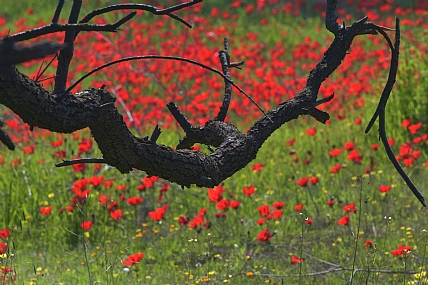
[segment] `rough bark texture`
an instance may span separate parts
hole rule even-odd
[[[149,175],[156,175],[175,183],[188,187],[192,184],[199,186],[214,187],[244,167],[255,158],[258,151],[268,137],[286,122],[307,113],[323,123],[329,118],[328,114],[317,109],[318,105],[330,101],[333,96],[317,101],[318,91],[322,82],[339,66],[346,55],[355,36],[375,32],[371,29],[365,18],[348,27],[337,24],[335,11],[336,1],[328,0],[326,26],[336,37],[321,60],[309,74],[306,85],[296,97],[280,104],[257,121],[249,130],[247,134],[242,133],[234,126],[221,120],[211,120],[202,127],[188,127],[182,145],[176,150],[153,142],[148,138],[137,138],[128,130],[123,119],[114,104],[115,98],[105,90],[92,88],[76,94],[67,93],[54,94],[46,90],[23,74],[5,60],[8,56],[6,49],[1,49],[2,44],[0,41],[0,103],[8,107],[32,127],[38,127],[61,133],[70,133],[88,126],[102,153],[104,161],[125,174],[134,168],[144,171]],[[188,149],[194,143],[202,143],[217,147],[210,155]]]

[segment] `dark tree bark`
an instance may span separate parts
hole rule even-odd
[[[202,1],[196,0],[161,10],[154,7],[140,4],[115,5],[96,10],[77,22],[82,0],[74,0],[68,25],[56,24],[64,1],[59,1],[51,25],[4,38],[0,43],[0,103],[8,107],[32,127],[38,127],[61,133],[70,133],[88,126],[103,155],[103,159],[65,161],[57,165],[60,166],[83,162],[104,162],[125,173],[135,168],[144,171],[149,175],[156,175],[187,188],[192,184],[203,187],[214,187],[244,167],[255,158],[258,151],[268,137],[286,122],[297,118],[301,115],[310,115],[323,124],[329,119],[329,114],[317,109],[318,105],[326,103],[332,99],[333,95],[317,101],[318,91],[323,81],[331,75],[342,62],[349,50],[354,38],[359,35],[384,33],[387,29],[370,23],[366,17],[346,27],[337,23],[336,6],[338,0],[328,0],[325,23],[328,30],[334,34],[334,40],[319,62],[309,75],[305,86],[297,96],[281,103],[274,109],[266,113],[245,133],[240,132],[234,125],[224,122],[229,105],[232,86],[238,87],[231,81],[229,70],[244,63],[231,63],[226,40],[224,50],[219,52],[219,58],[225,83],[225,94],[222,106],[217,116],[203,126],[193,127],[172,101],[167,106],[186,133],[186,137],[179,143],[176,149],[155,143],[160,131],[157,126],[151,137],[139,138],[133,135],[126,126],[122,116],[114,105],[115,99],[110,93],[102,89],[91,88],[82,92],[73,94],[65,86],[69,64],[72,58],[74,40],[80,31],[104,31],[113,32],[136,14],[132,12],[116,23],[108,25],[90,25],[86,23],[97,15],[115,10],[126,9],[139,9],[148,11],[158,15],[167,15],[188,25],[185,21],[172,13]],[[40,58],[56,52],[60,50],[58,70],[55,80],[55,92],[48,91],[19,71],[14,65],[35,58]],[[58,31],[66,31],[64,44],[50,43],[40,43],[21,49],[17,43],[40,35]],[[195,143],[202,143],[216,148],[209,155],[189,149]],[[1,130],[0,139],[12,149],[6,135]],[[392,63],[398,65],[398,44],[397,48],[397,62]],[[419,197],[423,204],[423,196]]]

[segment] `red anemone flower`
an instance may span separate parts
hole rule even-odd
[[[306,134],[309,136],[315,136],[316,134],[316,129],[313,127],[311,128],[307,130],[306,129]]]
[[[7,252],[8,247],[7,243],[4,242],[0,242],[0,254],[3,254]]]
[[[135,197],[128,198],[127,201],[129,205],[131,205],[135,206],[141,204],[144,200],[144,199],[138,196],[133,196]]]
[[[257,163],[252,166],[252,170],[255,172],[261,172],[264,168],[266,164]]]
[[[278,209],[282,209],[284,207],[285,203],[283,202],[274,202],[273,205],[274,208]]]
[[[303,209],[304,205],[303,204],[299,204],[295,206],[294,205],[294,209],[297,211],[301,211]]]
[[[179,222],[180,226],[183,226],[189,223],[189,218],[186,216],[180,216],[178,219],[178,224]]]
[[[409,246],[404,246],[400,245],[399,244],[398,249],[391,251],[392,255],[397,256],[405,256],[411,251],[411,247]]]
[[[340,149],[336,148],[337,149],[334,149],[330,151],[329,152],[329,156],[332,157],[338,156],[340,155],[342,151]]]
[[[89,221],[85,221],[80,224],[80,226],[84,231],[85,229],[85,231],[90,229],[92,226],[93,223],[90,219]]]
[[[357,212],[356,205],[355,203],[350,203],[349,205],[345,205],[343,206],[343,210],[346,212],[351,212],[355,213]]]
[[[7,239],[10,234],[11,230],[10,232],[10,229],[4,228],[6,229],[1,229],[0,232],[0,238],[5,239]]]
[[[243,193],[247,196],[251,196],[254,192],[255,190],[255,186],[253,185],[249,186],[248,188],[244,187],[243,187],[242,191],[243,189]]]
[[[292,265],[296,264],[301,263],[305,260],[304,258],[300,258],[293,255],[292,255],[290,264]]]
[[[220,210],[225,211],[229,209],[230,205],[230,201],[226,199],[225,199],[221,200],[221,201],[217,203],[216,208]]]
[[[168,207],[168,205],[164,205],[163,207],[158,208],[154,211],[149,212],[150,219],[151,217],[153,221],[161,221],[164,217],[165,214]]]
[[[122,265],[126,266],[130,266],[129,267],[139,263],[142,259],[144,257],[144,253],[137,253],[132,255],[131,255],[126,258],[126,260],[122,260]]]
[[[118,220],[122,218],[122,210],[120,209],[116,209],[118,210],[110,211],[110,215],[114,220]]]
[[[343,216],[339,221],[338,219],[337,224],[345,226],[349,224],[350,220],[350,217],[346,215],[347,216]]]
[[[241,204],[241,202],[236,200],[234,200],[230,202],[230,207],[233,209],[237,209]]]
[[[379,191],[383,193],[386,193],[390,191],[391,187],[391,185],[383,185],[379,186]]]
[[[271,239],[272,235],[269,231],[270,230],[266,229],[259,233],[259,234],[257,238],[259,241],[264,242],[269,241]]]
[[[367,240],[365,243],[365,247],[373,247],[373,243],[372,240]]]
[[[308,182],[309,182],[309,178],[308,177],[304,177],[302,178],[297,181],[296,180],[296,184],[301,186],[303,187],[307,186]]]
[[[49,206],[47,207],[41,207],[39,210],[42,215],[46,215],[46,216],[51,214],[52,208],[53,207]]]

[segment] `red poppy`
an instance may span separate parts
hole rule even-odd
[[[337,224],[345,226],[349,224],[350,220],[350,218],[347,214],[346,216],[343,216],[339,221],[338,219]]]
[[[57,140],[59,141],[55,141],[50,143],[52,147],[56,148],[60,147],[63,143],[64,141],[61,139]]]
[[[142,259],[144,257],[144,253],[137,253],[132,255],[131,255],[126,258],[126,260],[122,260],[122,265],[126,266],[130,266],[129,267],[139,263]]]
[[[266,164],[257,163],[252,166],[252,170],[255,172],[261,172],[264,168]]]
[[[284,207],[285,203],[283,202],[274,202],[273,205],[274,208],[278,209],[282,209]]]
[[[319,178],[317,177],[313,177],[309,179],[309,182],[313,185],[317,184],[319,182]]]
[[[419,122],[419,123],[411,125],[408,126],[408,128],[409,132],[413,135],[416,134],[417,131],[421,128],[422,124],[422,122]]]
[[[305,224],[309,226],[312,225],[313,221],[312,219],[307,219],[306,221],[305,219]]]
[[[294,137],[293,139],[287,142],[286,143],[287,146],[291,146],[295,143],[296,139]]]
[[[380,146],[378,145],[380,144],[372,144],[371,147],[372,150],[378,150]]]
[[[135,197],[128,198],[127,201],[128,204],[131,205],[135,206],[141,204],[144,200],[144,199],[138,196],[133,196]]]
[[[219,201],[216,206],[217,209],[224,211],[228,210],[228,209],[230,206],[230,201],[226,199],[222,199],[224,200]]]
[[[164,217],[165,214],[168,207],[168,205],[164,205],[163,207],[158,208],[154,211],[149,212],[150,219],[151,217],[153,221],[161,221]]]
[[[243,193],[247,196],[251,196],[254,192],[255,190],[255,186],[253,185],[249,186],[248,188],[244,187],[243,187],[242,191],[243,189]]]
[[[257,237],[258,240],[262,242],[265,242],[270,240],[272,236],[272,234],[268,231],[270,230],[266,229],[259,233],[259,235]]]
[[[379,186],[379,191],[383,193],[386,193],[390,191],[391,187],[391,185],[383,185]]]
[[[336,148],[337,149],[334,149],[328,152],[330,157],[340,156],[338,155],[340,155],[342,151],[340,149]]]
[[[52,208],[53,207],[49,206],[47,207],[41,207],[39,210],[42,215],[46,215],[46,216],[51,214]]]
[[[208,197],[211,203],[212,202],[218,202],[222,200],[223,198],[222,194],[223,192],[221,190],[217,189],[209,189],[207,190],[208,194]]]
[[[31,145],[33,146],[25,146],[23,149],[23,153],[26,154],[33,154],[35,149],[35,145]]]
[[[8,247],[7,243],[4,242],[0,242],[0,254],[3,254],[7,252]]]
[[[183,226],[189,223],[189,218],[186,216],[180,216],[178,219],[178,224],[179,222],[180,226]]]
[[[104,205],[108,203],[110,200],[110,195],[105,195],[99,194],[98,198],[100,205]]]
[[[261,225],[266,224],[266,220],[263,218],[261,218],[257,220],[257,224]]]
[[[104,181],[103,184],[106,189],[108,189],[112,187],[114,183],[112,180],[106,180],[108,181]]]
[[[127,188],[128,187],[124,184],[120,185],[117,185],[116,188],[117,191],[125,191]]]
[[[86,168],[87,166],[88,165],[84,163],[80,163],[78,164],[74,164],[72,165],[74,172],[79,173],[79,172],[83,172]]]
[[[357,212],[356,205],[355,203],[350,203],[349,205],[345,205],[343,206],[343,210],[346,212],[351,212],[355,213]]]
[[[348,156],[347,155],[347,159],[351,161],[356,163],[361,164],[362,158],[363,160],[363,156],[359,154],[359,150],[351,150]]]
[[[411,250],[411,247],[409,246],[404,246],[400,245],[399,244],[398,249],[391,251],[392,255],[397,256],[404,256],[408,254]]]
[[[327,205],[331,207],[333,207],[334,203],[335,205],[335,200],[332,198],[331,198],[327,201]]]
[[[105,176],[94,176],[90,178],[87,181],[93,185],[95,187],[99,187],[103,181],[104,177]]]
[[[353,142],[347,142],[344,144],[344,148],[349,151],[353,149],[355,147],[355,143]]]
[[[195,228],[200,225],[204,223],[204,219],[203,216],[199,216],[199,215],[194,217],[193,221],[189,222],[189,226],[192,228]]]
[[[230,202],[230,207],[233,209],[237,209],[241,204],[241,202],[236,200],[234,200]]]
[[[362,121],[362,119],[361,118],[357,118],[354,122],[355,125],[360,125]]]
[[[307,186],[307,185],[309,181],[309,177],[304,177],[302,178],[297,181],[296,180],[296,184],[301,186],[303,187]]]
[[[365,247],[373,247],[373,243],[372,240],[367,240],[365,243]]]
[[[91,139],[82,138],[81,142],[79,143],[78,156],[79,156],[84,153],[89,151],[92,147],[92,143],[93,144]]]
[[[0,238],[5,239],[7,239],[9,236],[11,231],[9,230],[11,229],[4,228],[6,229],[1,229],[0,232]]]
[[[290,264],[292,265],[296,264],[301,263],[305,260],[304,258],[300,258],[293,255],[291,256],[291,260]]]
[[[198,216],[203,216],[207,213],[207,209],[205,208],[201,208],[198,213]]]
[[[406,127],[407,128],[411,123],[411,119],[404,119],[401,124],[401,126]]]
[[[283,211],[281,210],[273,210],[272,213],[272,217],[275,219],[280,219],[282,217]]]
[[[295,206],[294,205],[294,209],[297,211],[301,211],[303,209],[304,205],[303,204],[299,204]]]
[[[307,130],[306,129],[306,134],[309,136],[315,136],[316,134],[316,129],[313,127],[311,128]]]
[[[85,221],[80,224],[80,226],[84,231],[85,229],[85,231],[90,229],[92,226],[93,223],[90,219],[89,221]]]
[[[258,207],[259,214],[264,217],[265,217],[270,214],[270,208],[266,203],[265,205]]]
[[[338,173],[342,167],[339,163],[338,165],[336,165],[330,168],[330,172],[333,173]]]
[[[118,220],[122,218],[122,210],[120,209],[116,209],[118,210],[110,211],[110,215],[114,220]]]

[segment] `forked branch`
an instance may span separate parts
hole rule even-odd
[[[383,33],[387,29],[368,22],[366,17],[346,27],[336,23],[336,0],[328,0],[326,22],[326,26],[335,36],[334,40],[314,69],[310,73],[304,87],[298,95],[291,99],[280,103],[276,108],[267,112],[261,110],[263,114],[246,133],[239,131],[233,124],[225,123],[232,90],[232,86],[245,95],[252,99],[231,80],[229,69],[243,63],[231,63],[227,41],[224,48],[218,55],[222,66],[222,72],[187,59],[168,56],[142,56],[123,59],[106,64],[88,73],[75,84],[96,71],[116,63],[131,60],[154,58],[181,60],[209,69],[222,76],[225,83],[225,93],[220,111],[217,116],[203,126],[193,127],[172,101],[167,106],[186,134],[186,138],[179,143],[176,149],[155,143],[161,132],[157,126],[151,136],[140,138],[131,133],[114,104],[116,98],[102,88],[92,88],[74,94],[70,92],[74,86],[55,88],[54,92],[48,91],[19,71],[7,61],[0,61],[0,87],[0,103],[8,107],[32,127],[36,126],[56,132],[69,133],[88,126],[103,155],[101,159],[90,159],[83,162],[104,162],[124,173],[137,169],[144,171],[149,175],[156,175],[185,187],[195,184],[202,187],[214,187],[244,167],[255,158],[260,148],[268,137],[286,122],[296,119],[301,115],[309,115],[324,124],[328,119],[329,114],[316,108],[321,104],[327,103],[333,98],[333,94],[325,98],[317,99],[320,86],[340,65],[348,52],[354,38],[359,35]],[[161,10],[144,7],[147,11],[172,17],[172,13],[201,1],[197,0]],[[132,6],[115,5],[94,11],[80,22],[86,22],[95,16],[110,11],[120,9],[128,9]],[[215,147],[209,155],[189,148],[195,143],[200,143]],[[62,162],[59,166],[82,162],[82,160]],[[65,42],[71,48],[76,34],[74,29],[74,37]],[[68,25],[72,27],[77,8],[72,11],[73,16]],[[60,8],[60,2],[54,16],[54,20],[58,19]],[[69,65],[61,63],[58,69],[67,69]],[[384,112],[380,107],[379,116],[382,120]]]

